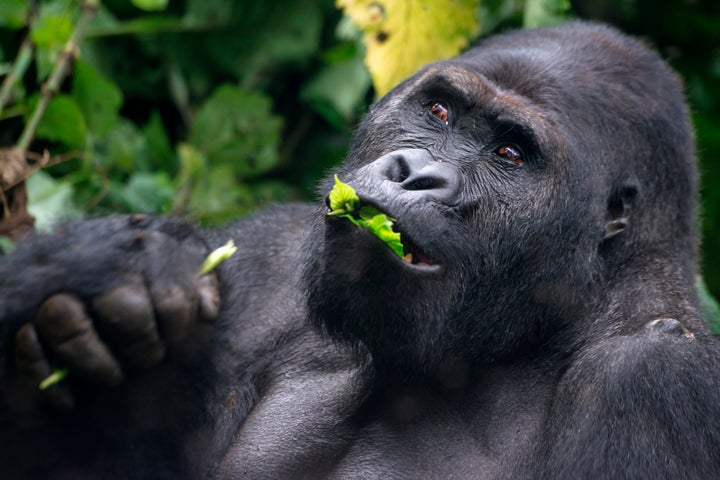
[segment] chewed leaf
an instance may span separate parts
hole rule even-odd
[[[335,184],[329,195],[330,211],[327,215],[336,215],[353,212],[359,205],[359,198],[353,188],[346,184],[340,181],[337,175],[335,175]]]
[[[365,206],[360,209],[359,214],[360,218],[364,220],[370,220],[374,217],[382,214],[377,208],[370,206]]]
[[[392,230],[393,222],[386,214],[378,214],[367,220],[362,220],[364,223],[363,227],[374,234],[390,248],[400,257],[403,257],[403,246],[401,242],[400,234]]]
[[[400,238],[400,234],[392,230],[394,220],[382,213],[376,207],[364,206],[358,210],[360,200],[353,188],[339,180],[336,174],[335,179],[335,185],[329,195],[330,209],[329,215],[347,219],[357,226],[365,229],[374,234],[394,252],[400,257],[403,257],[403,246]]]

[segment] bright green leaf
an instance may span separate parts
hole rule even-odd
[[[72,86],[72,95],[78,104],[84,116],[89,130],[95,134],[101,136],[107,134],[117,122],[118,112],[123,100],[122,93],[115,84],[111,82],[89,65],[81,61],[76,62]]]
[[[59,95],[50,100],[48,107],[43,116],[39,124],[36,134],[37,138],[60,142],[72,149],[83,149],[85,146],[87,129],[84,117],[77,103],[71,96],[65,95]],[[37,96],[31,103],[32,108],[28,111],[32,111],[37,102]]]
[[[337,175],[334,176],[335,183],[333,188],[329,194],[330,211],[327,215],[336,215],[350,213],[354,211],[359,206],[359,198],[352,187],[340,181]]]
[[[138,8],[147,11],[161,11],[166,9],[168,4],[168,0],[131,0],[131,3]]]
[[[327,215],[333,215],[350,220],[355,225],[365,229],[374,234],[394,252],[399,256],[403,258],[403,246],[401,242],[400,234],[392,230],[393,220],[373,207],[367,206],[357,209],[360,201],[354,189],[348,185],[340,181],[337,175],[335,175],[335,184],[328,197],[331,211]]]
[[[363,219],[365,223],[361,223],[361,226],[377,236],[382,241],[396,253],[399,257],[403,257],[403,246],[401,242],[400,234],[392,230],[393,222],[386,214],[377,214],[368,219]]]
[[[479,0],[336,0],[336,4],[343,9],[364,32],[364,42],[367,48],[366,63],[371,73],[376,91],[380,97],[402,80],[412,74],[422,66],[431,62],[452,57],[459,53],[478,32],[476,13]]]

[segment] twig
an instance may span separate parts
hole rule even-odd
[[[87,26],[97,11],[99,4],[99,0],[84,0],[81,6],[82,12],[77,24],[70,38],[64,47],[63,51],[48,79],[41,89],[41,96],[35,108],[18,141],[17,146],[22,152],[27,150],[35,134],[40,121],[46,110],[52,97],[59,91],[63,79],[64,79],[77,52],[79,42],[82,37]]]
[[[19,50],[12,69],[5,78],[0,89],[0,116],[11,97],[12,88],[17,81],[23,77],[32,60],[33,52],[33,46],[29,36],[24,39]]]

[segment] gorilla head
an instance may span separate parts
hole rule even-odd
[[[338,177],[356,188],[362,203],[374,206],[394,218],[409,257],[401,260],[370,234],[340,219],[322,217],[315,230],[314,254],[305,271],[310,277],[310,308],[330,333],[366,345],[380,373],[401,378],[434,371],[446,360],[485,362],[532,355],[539,345],[552,348],[566,332],[597,322],[613,329],[614,292],[649,273],[654,263],[661,262],[674,272],[678,285],[692,285],[696,242],[694,202],[696,189],[693,140],[680,83],[656,55],[634,39],[621,37],[603,26],[571,23],[556,30],[514,33],[493,37],[458,58],[430,65],[396,87],[373,107],[362,124]]]

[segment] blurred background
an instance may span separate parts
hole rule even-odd
[[[651,43],[684,76],[697,134],[703,181],[703,265],[705,281],[716,297],[720,294],[720,4],[715,0],[416,0],[304,0],[103,0],[0,0],[0,148],[0,185],[3,189],[0,235],[11,236],[17,227],[10,219],[26,203],[38,229],[62,218],[113,212],[148,212],[185,214],[207,225],[222,223],[272,202],[313,199],[316,179],[343,159],[355,126],[371,103],[395,81],[417,67],[400,61],[411,57],[422,63],[452,55],[469,41],[510,28],[550,25],[571,17],[606,21]],[[71,40],[78,44],[73,63],[62,53]],[[60,63],[59,84],[42,87]],[[407,13],[407,7],[430,13],[423,21]],[[407,31],[405,43],[387,32]],[[44,110],[38,123],[32,123],[39,104]],[[12,147],[28,152],[24,160]],[[372,76],[364,63],[367,54]]]

